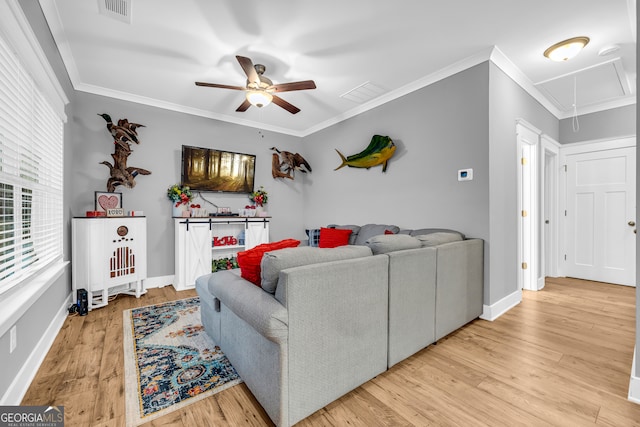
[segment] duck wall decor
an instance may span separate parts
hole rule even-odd
[[[359,153],[346,157],[336,149],[336,151],[341,158],[342,162],[334,171],[346,166],[357,168],[364,168],[368,169],[374,166],[382,165],[382,172],[386,172],[388,161],[394,154],[397,147],[389,136],[374,135],[366,149]]]
[[[288,151],[280,151],[275,146],[270,149],[274,151],[272,158],[272,174],[273,178],[285,178],[294,179],[294,172],[298,171],[302,173],[312,172],[310,164],[305,160],[303,156],[298,153],[292,153]]]
[[[135,178],[138,174],[143,175],[149,175],[151,172],[143,168],[127,166],[127,158],[132,153],[131,146],[132,143],[139,144],[137,129],[146,126],[136,123],[131,123],[126,118],[118,120],[117,125],[113,123],[111,117],[107,114],[98,114],[107,122],[106,126],[113,139],[115,150],[112,156],[114,163],[112,164],[107,161],[99,162],[110,168],[110,177],[107,182],[107,192],[114,192],[115,187],[122,185],[128,188],[133,188],[135,185]]]

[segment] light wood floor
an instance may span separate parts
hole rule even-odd
[[[634,342],[635,288],[570,279],[547,279],[545,290],[538,292],[525,292],[523,302],[494,322],[477,320],[404,361],[299,423],[300,427],[323,426],[548,426],[640,426],[640,406],[627,401],[627,397]],[[88,316],[68,318],[27,393],[22,405],[65,405],[65,426],[125,426],[122,310],[195,295],[194,291],[175,292],[172,287],[151,290],[139,300],[128,296],[119,297],[104,308],[92,311]],[[146,426],[271,426],[271,422],[246,387],[241,384],[151,422]]]

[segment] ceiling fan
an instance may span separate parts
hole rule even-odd
[[[254,64],[250,58],[241,56],[235,56],[247,76],[247,80],[246,87],[200,82],[195,82],[196,86],[201,86],[246,91],[246,100],[235,110],[238,112],[244,112],[252,105],[259,107],[265,106],[272,102],[293,114],[297,113],[301,110],[273,93],[302,90],[313,89],[317,88],[313,80],[309,80],[287,83],[275,84],[268,78],[262,75],[267,67],[261,64]]]

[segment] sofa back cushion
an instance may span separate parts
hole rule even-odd
[[[458,231],[449,229],[433,228],[423,228],[425,229],[407,230],[402,230],[401,233],[406,233],[412,236],[424,235],[443,232],[444,233],[456,233],[460,235],[462,241],[465,239],[465,235]]]
[[[303,247],[290,248],[266,253],[262,258],[261,269],[261,285],[264,290],[271,293],[275,293],[280,271],[289,268],[332,261],[358,258],[372,255],[371,249],[364,246],[344,246],[333,248],[319,248],[303,246]]]
[[[261,261],[264,254],[268,251],[272,251],[285,248],[297,247],[300,243],[300,241],[295,239],[286,239],[281,241],[263,244],[257,246],[246,251],[237,252],[237,258],[238,264],[241,270],[241,277],[253,283],[258,286],[261,286]]]
[[[361,226],[357,236],[354,243],[356,245],[365,245],[366,241],[375,236],[389,234],[396,234],[400,231],[399,227],[394,225],[374,224],[368,224]]]
[[[400,250],[421,248],[421,242],[414,237],[404,234],[385,234],[383,235],[376,235],[367,240],[366,244],[372,251],[374,255],[379,254],[383,254]]]
[[[421,243],[422,247],[426,247],[435,246],[442,244],[454,242],[463,240],[459,232],[436,232],[433,233],[415,236]]]

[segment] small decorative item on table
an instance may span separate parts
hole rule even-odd
[[[188,206],[193,197],[191,190],[188,186],[183,186],[179,184],[174,184],[167,189],[167,196],[173,203],[173,210],[172,217],[188,217],[189,215]]]
[[[94,210],[104,212],[106,216],[106,214],[108,209],[113,209],[122,208],[122,193],[111,192],[107,192],[95,191],[94,205]]]

